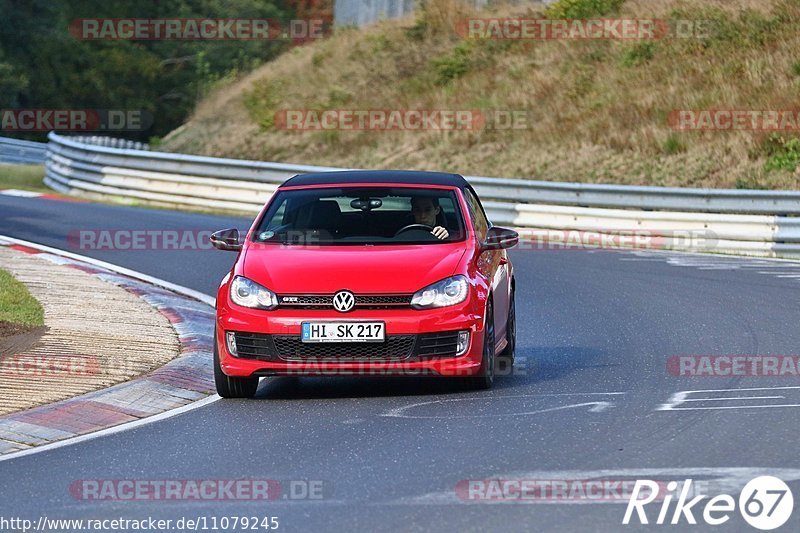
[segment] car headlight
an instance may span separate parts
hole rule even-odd
[[[468,283],[467,278],[461,275],[457,275],[437,282],[426,287],[414,294],[411,302],[412,308],[419,309],[425,309],[443,307],[454,305],[462,302],[467,298],[468,292]]]
[[[236,304],[244,307],[258,309],[275,309],[278,305],[277,296],[270,290],[249,279],[242,276],[236,276],[233,280],[230,286],[230,296],[232,301]]]

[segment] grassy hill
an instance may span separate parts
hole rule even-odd
[[[365,29],[346,28],[321,41],[294,49],[240,79],[218,87],[197,108],[189,121],[164,139],[162,149],[209,155],[348,167],[434,169],[468,174],[566,181],[699,187],[800,189],[800,134],[744,131],[677,131],[667,122],[671,112],[682,109],[800,109],[800,0],[561,0],[545,10],[507,6],[477,13],[452,0],[431,0],[412,18],[384,22]],[[287,131],[275,125],[276,112],[287,109],[408,109],[526,110],[527,129],[447,132],[391,131]],[[464,38],[455,28],[467,17],[579,18],[592,16],[710,21],[711,32],[696,38],[665,37],[657,40],[504,40]]]

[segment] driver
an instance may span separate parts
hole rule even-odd
[[[440,240],[445,239],[450,235],[446,228],[436,225],[436,219],[441,211],[438,198],[425,196],[411,197],[411,212],[414,218],[415,223],[427,225],[434,229],[430,232]]]

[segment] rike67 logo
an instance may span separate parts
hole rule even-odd
[[[644,507],[658,499],[661,505],[655,523],[659,525],[668,524],[697,524],[695,513],[701,514],[705,523],[712,526],[721,525],[729,521],[737,506],[737,502],[732,495],[724,494],[711,497],[700,493],[689,499],[690,495],[696,494],[692,486],[692,480],[687,478],[680,487],[678,482],[672,481],[667,484],[667,494],[660,498],[658,482],[648,480],[637,480],[629,500],[622,523],[626,525],[631,524],[634,513],[640,524],[646,525],[651,523],[652,515],[649,519]],[[771,476],[760,476],[749,481],[744,487],[738,497],[738,510],[744,520],[751,526],[760,530],[773,530],[785,524],[791,516],[793,509],[793,495],[788,485],[778,478]],[[676,495],[677,499],[674,509],[669,509]],[[699,505],[701,501],[706,500],[705,505]]]

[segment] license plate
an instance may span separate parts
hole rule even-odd
[[[385,338],[385,323],[381,322],[302,322],[301,341],[310,343],[319,342],[383,342]]]

